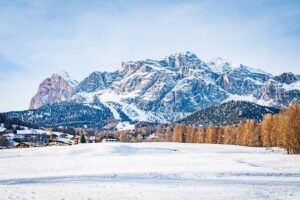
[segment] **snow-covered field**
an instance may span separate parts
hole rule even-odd
[[[218,199],[244,200],[249,199],[300,199],[300,155],[286,155],[279,149],[267,150],[263,148],[255,148],[225,145],[162,143],[139,143],[135,144],[117,143],[100,143],[61,147],[50,147],[23,149],[0,150],[0,199],[129,199],[203,199],[207,200]]]

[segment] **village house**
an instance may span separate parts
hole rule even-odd
[[[72,143],[62,140],[51,140],[53,141],[49,141],[51,142],[47,145],[52,146],[67,146],[72,145]]]
[[[30,145],[24,142],[22,142],[18,144],[17,147],[18,148],[29,148],[30,146]]]
[[[80,140],[80,136],[78,135],[74,136],[71,140],[72,140],[72,144],[78,144]]]
[[[6,134],[6,128],[2,127],[0,127],[0,135],[2,135]]]

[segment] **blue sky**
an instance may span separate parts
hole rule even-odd
[[[158,59],[175,52],[188,50],[197,54],[199,58],[207,61],[215,57],[221,57],[229,62],[242,63],[251,67],[263,69],[274,74],[278,74],[285,71],[300,73],[300,1],[294,0],[205,0],[192,1],[186,0],[161,1],[115,0],[106,1],[52,0],[24,0],[14,1],[0,0],[0,111],[17,110],[27,109],[31,98],[35,93],[40,82],[56,71],[64,70],[77,80],[81,80],[93,71],[112,71],[118,69],[122,61],[136,60],[148,58]]]

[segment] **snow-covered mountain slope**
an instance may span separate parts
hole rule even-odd
[[[224,61],[220,57],[209,62],[205,62],[190,52],[172,54],[160,60],[152,60],[148,59],[140,61],[131,61],[122,63],[121,69],[114,72],[94,72],[74,87],[58,84],[42,90],[33,98],[40,101],[30,108],[36,108],[46,104],[50,104],[55,102],[68,101],[86,104],[103,105],[110,110],[114,118],[118,119],[122,116],[127,116],[127,120],[138,121],[167,122],[173,122],[185,117],[196,111],[234,99],[246,100],[265,105],[279,107],[287,106],[291,102],[298,102],[300,99],[299,80],[297,76],[291,73],[287,73],[277,76],[273,76],[269,73],[240,64],[234,65]],[[51,79],[47,82],[52,82]]]
[[[83,127],[102,128],[107,121],[114,119],[113,115],[109,109],[102,104],[93,105],[91,104],[84,104],[73,102],[60,102],[62,103],[47,104],[38,109],[29,110],[25,111],[12,112],[4,113],[5,117],[9,119],[17,118],[27,123],[33,124],[46,127],[68,126],[73,127]]]

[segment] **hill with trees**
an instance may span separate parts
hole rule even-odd
[[[236,125],[219,126],[209,125],[205,128],[180,124],[176,124],[173,130],[173,142],[194,143],[228,144],[258,147],[276,147],[274,146],[285,148],[289,154],[300,154],[300,104],[289,105],[288,109],[281,110],[279,114],[271,115],[273,114],[267,114],[263,116],[263,120],[259,122],[253,119],[248,119],[244,122]]]

